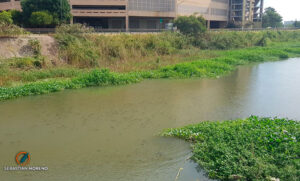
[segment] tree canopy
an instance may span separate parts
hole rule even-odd
[[[33,12],[44,12],[42,17],[45,17],[45,12],[47,12],[53,17],[53,21],[52,24],[56,25],[61,23],[65,23],[69,22],[70,18],[71,18],[70,7],[68,0],[22,0],[21,3],[22,8],[23,12],[22,12],[24,19],[28,19],[32,16]],[[38,13],[39,16],[42,13]]]
[[[269,27],[273,27],[273,28],[277,27],[281,27],[283,26],[282,21],[282,16],[278,13],[277,12],[274,8],[270,7],[269,7],[267,8],[266,8],[262,18],[262,24],[264,28]]]
[[[196,15],[192,15],[190,16],[181,16],[179,17],[174,21],[174,25],[180,30],[180,32],[186,35],[197,35],[202,33],[206,31],[206,22],[204,18],[200,16],[198,17],[194,16]]]

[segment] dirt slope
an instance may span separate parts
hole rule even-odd
[[[29,42],[30,39],[36,39],[40,42],[41,46],[41,54],[51,61],[57,61],[58,59],[58,47],[56,42],[54,38],[48,35],[26,35],[28,36],[12,37],[8,37],[10,38],[4,37],[0,37],[0,59],[4,59],[16,57],[25,57],[32,56],[33,54],[32,48],[30,47]]]

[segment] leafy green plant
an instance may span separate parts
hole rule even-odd
[[[38,25],[51,25],[49,24],[56,25],[64,23],[69,23],[70,17],[71,19],[71,15],[70,11],[71,11],[69,2],[66,0],[22,0],[21,3],[22,10],[22,14],[24,18],[24,20],[28,21],[33,14],[35,14],[36,18],[33,18],[39,20]],[[28,26],[29,22],[24,22],[26,23],[24,24]],[[52,16],[52,23],[48,24],[50,22],[51,18]],[[32,25],[37,25],[33,22],[30,22],[35,24]],[[35,13],[35,12],[39,12],[40,13]],[[44,13],[47,12],[46,14]]]
[[[299,180],[299,166],[300,146],[299,142],[300,134],[300,123],[292,120],[275,118],[261,118],[252,116],[246,119],[216,122],[210,121],[202,122],[196,125],[187,126],[183,128],[175,129],[168,129],[164,131],[162,135],[167,136],[173,136],[184,139],[193,143],[193,155],[192,159],[196,161],[200,166],[206,170],[210,178],[225,180],[233,180],[237,177],[241,180],[267,180],[271,177],[279,178],[282,180]]]
[[[175,19],[174,24],[180,31],[182,33],[185,35],[189,35],[196,36],[200,34],[205,32],[206,30],[206,22],[204,18],[200,16],[197,17],[196,15],[193,15],[189,16],[179,16],[179,17]]]
[[[9,25],[10,24],[14,23],[13,22],[12,16],[10,12],[6,11],[2,11],[1,13],[0,11],[0,23]]]
[[[38,12],[33,12],[30,17],[29,20],[29,24],[30,22],[31,27],[46,27],[54,23],[53,20],[53,16],[47,11],[36,11]]]

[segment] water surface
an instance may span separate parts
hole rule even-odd
[[[300,59],[290,59],[285,61],[264,63],[251,66],[243,66],[228,76],[218,79],[166,80],[149,80],[138,84],[114,87],[90,88],[86,89],[65,91],[46,95],[21,98],[0,103],[0,166],[16,166],[14,159],[17,152],[25,150],[31,153],[31,166],[49,166],[49,172],[9,172],[0,170],[0,180],[8,181],[13,180],[64,180],[69,181],[99,180],[110,181],[114,180],[139,181],[163,181],[174,180],[179,169],[183,168],[178,180],[207,180],[195,163],[186,160],[191,154],[189,144],[177,139],[159,137],[158,135],[163,129],[171,127],[178,127],[206,120],[218,120],[242,118],[252,115],[286,117],[300,120]]]

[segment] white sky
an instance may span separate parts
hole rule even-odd
[[[280,15],[283,16],[283,20],[285,21],[296,20],[294,19],[300,20],[300,0],[265,0],[264,7],[264,8],[271,7],[275,8]]]

